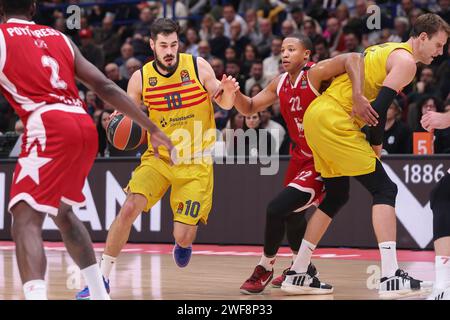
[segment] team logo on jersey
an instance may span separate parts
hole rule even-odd
[[[183,211],[184,206],[183,202],[179,202],[177,209],[177,214],[181,214]]]
[[[152,86],[152,87],[157,85],[157,77],[149,77],[149,85]]]
[[[301,89],[306,89],[307,87],[307,81],[302,81],[301,84]]]
[[[184,84],[184,82],[189,82],[190,80],[190,76],[188,71],[186,70],[182,70],[180,73],[181,80]]]
[[[303,75],[301,79],[301,89],[306,89],[307,87],[307,80],[305,75]]]
[[[167,122],[163,116],[160,121],[161,126],[164,128],[167,126]]]

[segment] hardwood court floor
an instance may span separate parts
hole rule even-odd
[[[378,276],[378,250],[338,249],[318,249],[312,259],[319,271],[321,281],[334,285],[335,291],[332,295],[312,296],[286,296],[280,289],[268,289],[261,295],[243,295],[238,291],[241,284],[249,277],[258,261],[262,247],[252,246],[216,246],[194,245],[194,254],[188,267],[180,270],[172,260],[171,245],[127,245],[111,275],[111,299],[146,299],[185,300],[195,299],[204,300],[231,300],[312,299],[378,299],[377,290],[367,288],[375,286],[375,280]],[[46,243],[48,295],[50,299],[73,299],[78,288],[84,285],[81,275],[61,243]],[[0,299],[23,299],[22,288],[14,253],[14,244],[10,242],[0,242]],[[434,280],[434,253],[430,251],[399,251],[399,264],[412,275],[423,280]],[[279,275],[283,269],[289,265],[288,250],[282,247],[275,266],[275,276]],[[99,259],[104,244],[95,244]]]

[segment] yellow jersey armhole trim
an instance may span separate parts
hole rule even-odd
[[[208,92],[203,84],[200,79],[198,69],[197,61],[197,57],[193,55],[190,56],[192,56],[192,60],[195,73],[196,78],[202,87],[205,91],[206,93]]]

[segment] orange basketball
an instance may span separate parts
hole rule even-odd
[[[140,125],[136,123],[131,119],[122,114],[116,114],[110,121],[107,127],[106,131],[108,140],[115,148],[126,151],[135,149],[145,142],[147,136],[147,132]]]

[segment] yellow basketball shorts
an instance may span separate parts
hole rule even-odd
[[[200,221],[206,225],[208,216],[212,206],[213,180],[213,168],[212,164],[201,163],[199,164],[182,164],[171,166],[165,161],[159,158],[153,157],[146,157],[134,171],[126,189],[128,192],[141,194],[147,198],[147,205],[144,211],[147,211],[162,198],[171,185],[170,203],[173,213],[175,221],[190,225],[197,225]]]
[[[358,124],[343,108],[336,100],[323,94],[314,100],[306,110],[304,118],[304,129],[307,142],[313,152],[315,167],[316,171],[320,173],[322,177],[327,178],[342,176],[354,176],[367,174],[374,171],[377,157]]]

